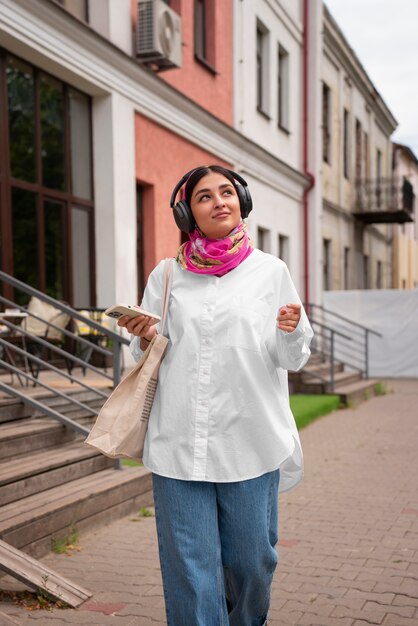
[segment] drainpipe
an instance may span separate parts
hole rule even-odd
[[[315,178],[308,168],[308,151],[309,147],[308,124],[308,71],[309,51],[308,46],[309,42],[308,37],[309,0],[304,0],[303,9],[303,22],[304,26],[303,37],[303,170],[305,174],[309,179],[309,185],[304,189],[303,198],[303,209],[304,231],[303,241],[304,249],[304,301],[308,309],[310,295],[309,292],[309,224],[308,195],[315,184]]]

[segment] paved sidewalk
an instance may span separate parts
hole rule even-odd
[[[274,583],[270,626],[418,626],[418,381],[388,381],[392,393],[372,399],[356,408],[336,412],[315,422],[302,431],[307,476],[298,488],[280,497],[280,560]],[[79,582],[94,592],[94,599],[78,610],[35,611],[30,613],[9,603],[0,604],[0,609],[24,625],[37,623],[41,626],[69,624],[103,626],[163,626],[165,622],[164,607],[158,562],[154,517],[136,521],[130,516],[99,530],[82,536],[80,542],[81,550],[70,556],[51,554],[43,560],[62,574]],[[7,579],[13,589],[19,585]]]

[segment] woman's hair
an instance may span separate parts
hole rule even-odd
[[[211,165],[209,166],[203,166],[196,168],[185,183],[184,193],[184,197],[190,206],[190,204],[192,193],[195,187],[200,180],[205,176],[213,172],[220,174],[229,180],[236,190],[236,184],[235,180],[233,176],[229,170],[219,165]]]

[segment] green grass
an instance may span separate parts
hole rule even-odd
[[[54,538],[52,538],[51,543],[52,551],[58,554],[66,553],[70,549],[74,549],[79,539],[79,532],[74,522],[69,526],[69,532],[66,536]]]
[[[139,462],[135,461],[131,459],[123,459],[122,461],[122,465],[125,466],[143,466],[143,464]]]
[[[297,426],[299,430],[307,426],[310,422],[335,410],[340,407],[340,399],[338,395],[312,395],[298,394],[290,396],[290,404]]]

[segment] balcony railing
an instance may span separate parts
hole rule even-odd
[[[395,178],[381,178],[379,179],[366,179],[358,180],[355,185],[354,214],[356,218],[365,223],[402,223],[414,221],[414,211],[415,197],[412,185],[407,179],[400,180]]]

